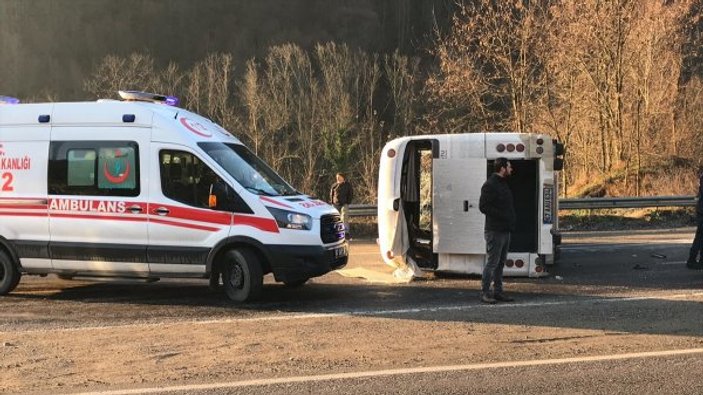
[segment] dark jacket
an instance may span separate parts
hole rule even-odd
[[[512,194],[506,179],[494,172],[482,186],[479,204],[479,210],[486,215],[485,228],[486,231],[495,231],[510,232],[515,230],[516,220]]]
[[[703,218],[703,174],[701,174],[699,181],[699,188],[697,204],[696,209],[697,207],[697,215],[699,218]]]
[[[351,184],[347,181],[340,183],[336,183],[331,187],[330,194],[330,200],[333,205],[340,206],[351,204],[353,197],[353,190]]]

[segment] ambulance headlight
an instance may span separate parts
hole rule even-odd
[[[280,209],[270,207],[266,207],[274,217],[279,227],[279,228],[303,230],[308,230],[312,229],[312,217],[308,215]]]

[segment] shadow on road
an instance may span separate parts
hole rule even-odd
[[[684,317],[703,317],[703,303],[689,300],[662,298],[662,294],[689,294],[703,290],[703,271],[688,271],[682,261],[687,255],[688,245],[683,243],[663,244],[601,245],[576,243],[565,246],[560,263],[552,269],[552,276],[544,279],[506,278],[506,289],[517,298],[516,304],[491,306],[479,304],[480,277],[474,276],[453,276],[393,285],[375,285],[330,274],[299,288],[290,288],[277,284],[265,284],[263,298],[255,303],[240,305],[229,302],[222,292],[210,290],[206,281],[170,280],[154,284],[130,283],[126,284],[80,283],[48,279],[44,281],[35,280],[20,286],[16,292],[2,299],[35,311],[37,315],[54,316],[61,325],[84,325],[85,316],[104,325],[184,319],[202,320],[226,318],[230,319],[260,317],[275,314],[338,313],[380,318],[422,320],[443,322],[486,323],[514,325],[531,325],[592,329],[620,332],[703,336],[703,325],[676,325]],[[650,295],[652,299],[632,299],[643,295]]]
[[[246,305],[232,305],[221,295],[196,284],[125,285],[92,284],[64,290],[50,296],[18,295],[13,298],[27,301],[32,300],[45,304],[60,303],[50,310],[59,315],[64,308],[75,312],[68,317],[62,317],[64,324],[71,324],[73,319],[84,325],[81,316],[88,314],[103,325],[182,319],[206,320],[262,317],[282,314],[302,314],[341,313],[361,317],[440,322],[502,324],[602,330],[611,332],[703,336],[703,325],[678,324],[682,317],[703,317],[703,302],[679,299],[633,299],[629,295],[613,296],[579,295],[575,293],[539,292],[512,292],[518,301],[514,304],[484,305],[479,302],[476,286],[469,289],[451,284],[442,287],[443,280],[433,282],[419,282],[398,286],[355,285],[351,284],[311,284],[300,289],[290,289],[276,285],[268,285],[262,301]],[[682,294],[691,293],[682,289]]]

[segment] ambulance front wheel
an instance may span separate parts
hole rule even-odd
[[[17,266],[8,255],[4,251],[0,251],[0,295],[4,295],[15,289],[20,280],[21,274]]]
[[[286,287],[291,288],[295,288],[303,286],[309,279],[308,278],[304,278],[302,279],[295,280],[289,281],[285,281],[283,282]]]
[[[226,252],[223,274],[223,283],[225,291],[229,299],[238,302],[243,302],[256,300],[260,297],[263,286],[263,270],[259,259],[255,253],[248,249],[234,249]]]

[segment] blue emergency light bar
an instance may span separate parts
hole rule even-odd
[[[7,96],[0,96],[0,105],[10,105],[19,104],[20,102],[20,100],[16,98]]]
[[[171,106],[178,106],[179,102],[179,98],[174,96],[166,96],[165,104]]]
[[[117,92],[123,100],[128,101],[140,101],[164,104],[171,106],[176,106],[180,103],[178,97],[151,93],[147,92],[139,91],[123,91],[121,90]]]

